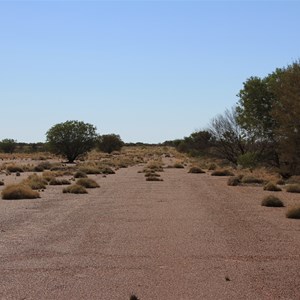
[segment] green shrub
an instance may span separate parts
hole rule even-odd
[[[194,166],[193,166],[189,169],[188,173],[193,173],[198,174],[205,173],[205,171],[203,171],[200,167]]]
[[[291,208],[286,212],[286,217],[289,218],[296,219],[300,219],[300,206],[296,206]]]
[[[224,170],[216,170],[211,173],[212,176],[234,176],[234,174],[230,171],[226,169]]]
[[[300,193],[300,184],[290,184],[286,187],[286,191],[292,193]]]
[[[85,187],[84,187],[80,185],[74,184],[75,185],[71,185],[63,189],[63,193],[67,193],[80,194],[84,194],[88,193]]]
[[[2,199],[12,200],[25,199],[32,199],[39,198],[40,196],[38,192],[33,190],[28,186],[23,184],[17,184],[13,185],[10,185],[4,188],[2,192]]]
[[[248,184],[262,184],[264,181],[261,179],[251,176],[244,176],[241,181],[243,182],[241,183]]]
[[[247,152],[247,153],[240,155],[237,160],[238,165],[242,166],[242,168],[252,168],[256,166],[257,162],[257,155],[255,153],[251,152]]]
[[[273,207],[284,207],[284,205],[282,201],[278,198],[272,195],[268,195],[270,196],[266,196],[262,201],[261,204],[262,206]]]
[[[235,176],[232,176],[228,178],[227,185],[232,186],[237,186],[241,183],[239,177]]]
[[[282,189],[276,185],[271,182],[268,182],[264,187],[263,189],[267,191],[282,191]]]
[[[83,178],[79,179],[76,183],[78,185],[80,185],[86,188],[97,188],[99,187],[98,183],[94,180],[89,178]]]

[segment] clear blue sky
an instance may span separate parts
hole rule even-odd
[[[13,138],[19,141],[32,142],[45,141],[45,133],[52,125],[69,120],[81,120],[96,126],[100,134],[113,133],[120,134],[125,142],[161,142],[190,135],[195,130],[205,128],[212,118],[238,102],[236,95],[247,78],[254,75],[263,76],[300,58],[300,2],[295,1],[80,1],[0,1],[0,139]]]

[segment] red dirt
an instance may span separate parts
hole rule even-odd
[[[180,299],[300,299],[300,221],[285,218],[286,208],[270,208],[259,206],[263,196],[272,193],[263,191],[261,187],[230,187],[226,185],[227,178],[212,177],[207,174],[188,174],[186,169],[167,169],[162,174],[163,182],[146,182],[143,174],[137,172],[142,166],[119,170],[117,174],[106,177],[92,176],[100,185],[100,189],[90,189],[87,195],[62,194],[62,186],[48,186],[41,198],[36,200],[0,201],[0,269],[1,273],[0,299],[129,299],[132,292],[142,300],[153,299],[175,300]],[[279,191],[278,195],[288,205],[300,202],[299,195]]]

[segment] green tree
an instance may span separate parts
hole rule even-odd
[[[124,144],[119,135],[113,134],[108,134],[106,135],[99,136],[98,140],[97,141],[97,147],[100,151],[108,153],[112,153],[114,151],[120,151]]]
[[[0,147],[1,151],[5,152],[6,153],[13,153],[17,146],[17,144],[15,140],[13,139],[3,139],[0,143]]]
[[[238,95],[239,99],[238,105],[236,109],[237,113],[237,121],[242,128],[246,130],[248,135],[256,140],[269,140],[273,138],[276,122],[271,114],[272,109],[275,102],[276,98],[272,89],[272,77],[276,75],[270,75],[267,77],[262,79],[258,77],[250,77],[247,81],[243,83],[243,89],[241,89]]]
[[[56,124],[47,131],[46,136],[46,141],[48,145],[50,151],[56,154],[60,154],[67,158],[70,163],[74,162],[78,156],[82,155],[86,153],[92,149],[95,143],[97,136],[96,129],[93,125],[80,121],[76,121],[67,121],[63,123]]]
[[[279,143],[280,157],[282,162],[287,165],[288,171],[292,174],[300,174],[300,61],[297,61],[283,69],[280,77],[277,81],[274,88],[277,99],[271,114],[278,123],[278,128],[275,130],[278,137]]]

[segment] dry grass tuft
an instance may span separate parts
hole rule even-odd
[[[234,176],[234,174],[230,171],[226,169],[222,170],[216,170],[211,173],[211,176]]]
[[[100,187],[98,183],[94,180],[89,178],[83,178],[79,179],[76,183],[78,185],[82,186],[86,188],[96,188]]]
[[[205,173],[205,171],[203,171],[200,167],[194,166],[193,166],[189,169],[188,173],[201,174]]]
[[[36,174],[31,174],[33,175],[28,176],[28,178],[22,181],[22,183],[27,185],[31,187],[33,190],[37,190],[44,189],[46,188],[47,182],[44,178],[40,177]]]
[[[227,185],[232,186],[236,186],[240,185],[241,182],[239,177],[237,176],[232,176],[228,178]]]
[[[296,219],[300,219],[300,206],[297,206],[289,208],[287,212],[286,211],[286,216],[287,218]]]
[[[263,184],[264,182],[264,180],[259,178],[257,178],[253,176],[243,176],[242,180],[241,180],[243,184]]]
[[[74,174],[74,178],[87,178],[88,177],[86,173],[82,171],[78,171]]]
[[[262,201],[261,204],[262,206],[271,207],[284,207],[284,203],[278,198],[272,195],[268,195],[270,196],[266,196]]]
[[[23,167],[18,165],[13,164],[11,165],[6,166],[6,170],[11,173],[22,172],[24,172],[24,168]]]
[[[27,199],[31,199],[40,198],[40,196],[38,192],[32,189],[27,185],[21,184],[18,184],[14,185],[10,185],[4,188],[2,192],[2,199],[10,200]]]
[[[282,189],[276,185],[271,182],[268,182],[264,187],[263,189],[267,191],[282,191]]]
[[[71,185],[63,189],[63,193],[67,193],[80,194],[84,194],[88,193],[85,187],[84,187],[80,185],[74,184],[75,185]]]
[[[53,178],[49,181],[49,185],[67,185],[71,184],[69,180],[65,179],[61,179]]]
[[[300,184],[290,184],[286,187],[286,191],[292,193],[300,193]]]

